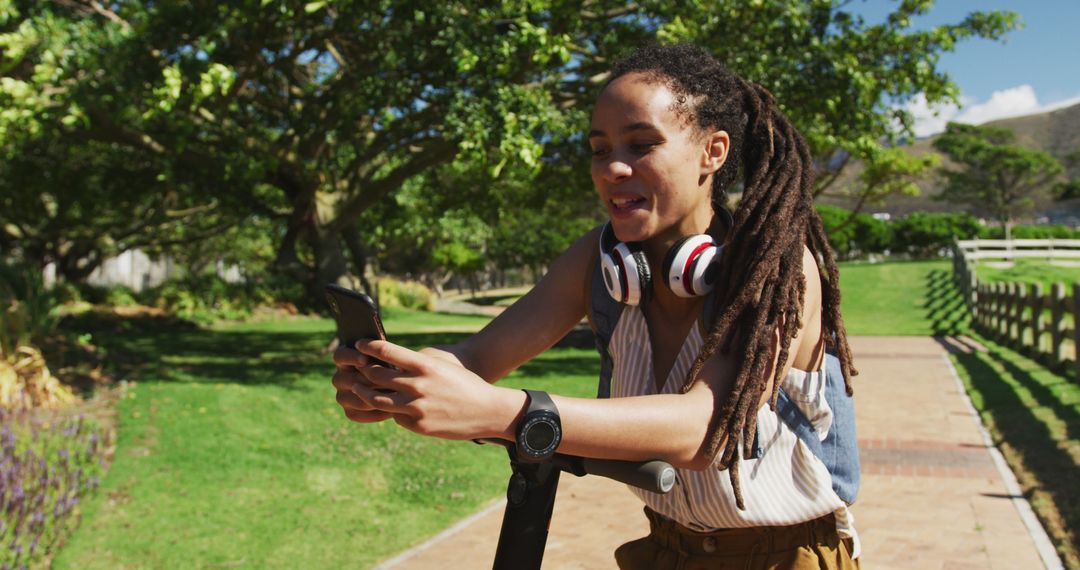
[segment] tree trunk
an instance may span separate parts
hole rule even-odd
[[[337,233],[329,231],[325,228],[316,228],[307,235],[307,240],[315,257],[315,265],[311,280],[306,284],[309,295],[313,300],[318,299],[320,303],[325,304],[324,297],[324,288],[326,284],[351,285],[343,282],[343,278],[347,272],[347,264],[340,237]]]
[[[342,237],[351,255],[355,273],[359,279],[365,292],[373,297],[377,297],[377,292],[368,280],[366,276],[366,268],[367,260],[366,249],[360,237],[359,232],[353,225],[345,229],[342,233]]]

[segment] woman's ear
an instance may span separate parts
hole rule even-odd
[[[726,161],[730,147],[731,139],[726,131],[721,130],[706,134],[704,140],[704,146],[702,154],[701,173],[703,177],[714,173],[720,169]]]

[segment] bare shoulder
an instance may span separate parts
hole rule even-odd
[[[815,300],[817,305],[820,306],[822,278],[818,260],[808,247],[804,245],[802,258],[803,274],[806,280],[806,301],[809,302],[812,294]]]

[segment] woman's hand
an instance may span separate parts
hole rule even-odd
[[[506,438],[525,404],[525,394],[521,391],[495,387],[443,354],[416,352],[386,341],[359,341],[356,346],[360,353],[395,366],[398,370],[371,363],[370,359],[358,370],[367,381],[353,383],[352,392],[367,409],[388,414],[401,426],[419,434],[457,440],[493,437]]]
[[[370,363],[368,357],[354,349],[346,346],[340,346],[334,351],[333,358],[336,368],[332,382],[337,391],[336,398],[338,403],[344,410],[346,417],[353,421],[361,423],[373,423],[389,419],[391,415],[383,411],[376,410],[370,405],[361,400],[352,390],[353,386],[357,384],[369,384],[367,380],[360,371]]]

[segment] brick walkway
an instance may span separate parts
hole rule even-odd
[[[855,386],[863,474],[861,490],[853,511],[863,547],[863,568],[902,569],[974,568],[1031,569],[1044,567],[1039,545],[1046,549],[1045,535],[1029,531],[1022,514],[1029,507],[1010,491],[955,380],[940,344],[927,337],[862,337],[853,340],[857,368],[861,371]],[[640,504],[623,485],[596,477],[577,478],[563,474],[543,566],[553,569],[594,569],[615,568],[612,552],[619,544],[648,533]],[[459,526],[383,564],[382,569],[411,570],[490,567],[501,522],[502,502],[498,502]]]

